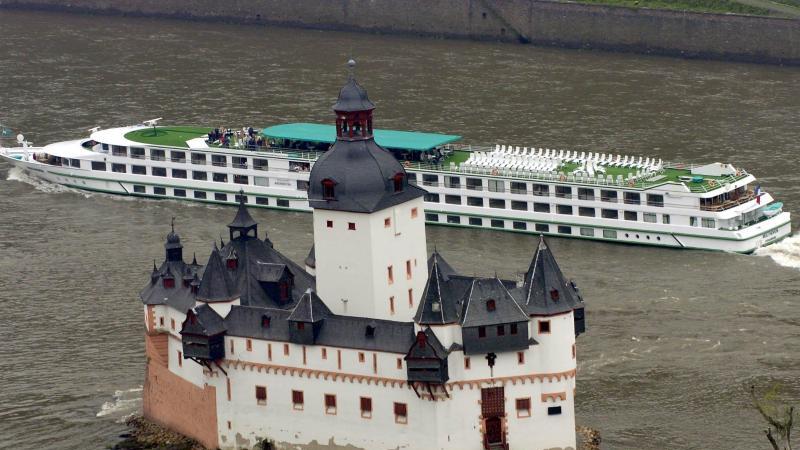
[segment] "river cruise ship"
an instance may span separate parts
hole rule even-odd
[[[559,150],[531,145],[497,144],[482,148],[459,143],[460,137],[453,135],[375,129],[374,138],[404,163],[410,181],[426,189],[425,216],[427,223],[680,248],[706,249],[748,253],[790,235],[790,214],[743,168],[724,163],[682,164],[649,157],[632,157],[612,153]],[[306,196],[310,170],[316,160],[336,141],[336,126],[305,123],[282,124],[257,130],[246,128],[238,130],[158,125],[156,120],[133,126],[91,130],[88,137],[36,147],[17,136],[17,144],[0,148],[0,157],[35,177],[77,189],[143,197],[176,199],[235,205],[241,197],[252,206],[310,212]]]

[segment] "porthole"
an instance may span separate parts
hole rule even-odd
[[[628,238],[629,238],[629,234],[627,233],[625,233],[625,237]]]
[[[650,236],[648,234],[646,237],[647,240],[650,240]]]
[[[640,237],[640,235],[638,234],[636,234],[636,238],[639,239]]]
[[[657,236],[656,238],[659,242],[661,240],[660,236]]]

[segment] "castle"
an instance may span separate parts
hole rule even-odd
[[[247,211],[245,195],[229,228],[229,242],[215,245],[205,265],[185,262],[181,241],[174,229],[166,237],[164,262],[154,267],[149,282],[140,295],[144,307],[147,362],[143,412],[147,418],[198,440],[208,448],[248,449],[266,437],[278,448],[341,448],[431,450],[572,449],[576,447],[574,407],[576,367],[576,337],[585,330],[583,301],[574,283],[565,278],[544,239],[540,240],[522,281],[459,275],[437,251],[427,255],[423,205],[424,190],[409,182],[403,166],[372,139],[374,104],[351,74],[335,103],[337,143],[314,164],[310,177],[309,200],[313,210],[314,244],[303,268],[279,252]]]

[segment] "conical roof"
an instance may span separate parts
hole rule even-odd
[[[197,295],[198,300],[208,302],[229,301],[239,296],[239,292],[234,281],[231,277],[227,268],[221,257],[219,250],[215,246],[206,265]]]
[[[564,277],[553,255],[543,237],[541,237],[534,257],[525,276],[523,288],[523,302],[529,314],[534,315],[550,315],[562,313],[581,307],[582,302],[573,284]]]
[[[319,297],[313,289],[308,289],[303,295],[287,319],[291,321],[314,323],[319,322],[333,314]]]
[[[372,110],[376,107],[369,99],[366,91],[355,79],[352,74],[340,91],[337,100],[332,109],[338,112],[348,112]]]
[[[454,294],[449,282],[451,276],[456,275],[455,271],[438,252],[434,251],[428,261],[428,278],[422,294],[422,299],[414,319],[418,324],[439,324],[456,323],[459,319],[460,299]]]
[[[236,229],[247,229],[253,227],[257,225],[257,223],[252,217],[249,213],[245,204],[243,196],[241,196],[242,198],[240,201],[237,213],[234,219],[228,226],[231,230]]]
[[[483,326],[519,322],[528,321],[528,315],[517,302],[500,279],[496,278],[477,278],[472,281],[472,285],[464,295],[461,325],[467,327]]]

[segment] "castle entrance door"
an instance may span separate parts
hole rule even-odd
[[[481,404],[484,435],[484,450],[506,449],[505,435],[502,418],[505,416],[505,400],[503,387],[482,388],[481,395]]]

